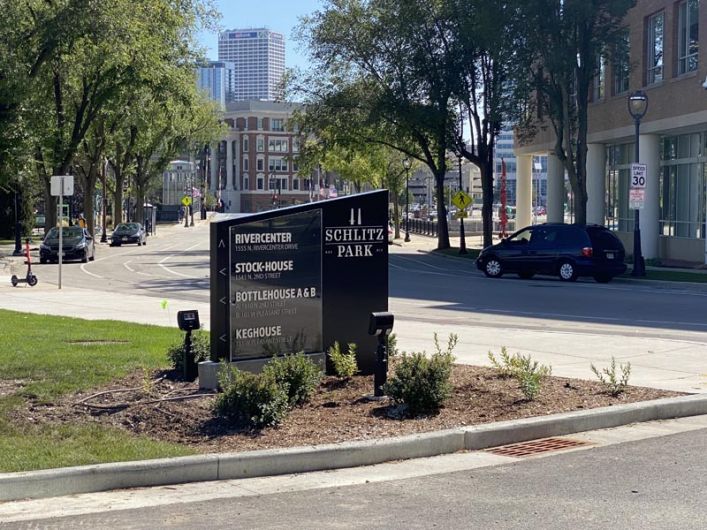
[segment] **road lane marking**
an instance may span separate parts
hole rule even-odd
[[[124,262],[123,265],[128,271],[135,273],[136,271],[133,269],[128,265],[132,260],[127,260],[129,261]]]
[[[166,271],[172,274],[182,277],[191,279],[195,279],[199,280],[204,278],[191,275],[187,275],[171,269],[164,264],[167,260],[179,254],[171,254],[161,259],[158,265]],[[187,248],[182,251],[187,252],[201,245],[201,242],[198,243]]]
[[[93,273],[88,271],[85,267],[86,267],[87,263],[83,263],[85,264],[81,264],[80,269],[85,273],[96,278],[101,279],[105,279],[104,277]]]

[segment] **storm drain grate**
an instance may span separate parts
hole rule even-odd
[[[519,457],[530,456],[543,453],[577,447],[592,445],[588,442],[565,438],[545,438],[547,439],[536,440],[487,449],[484,451],[503,456]]]

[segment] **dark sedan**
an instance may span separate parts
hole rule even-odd
[[[144,227],[139,223],[122,223],[117,225],[111,236],[111,246],[119,246],[122,244],[136,243],[138,245],[146,245],[146,233]]]
[[[523,228],[497,244],[484,249],[476,260],[477,267],[489,277],[497,278],[508,272],[517,274],[522,278],[528,279],[537,274],[557,275],[562,281],[574,281],[580,276],[589,276],[602,283],[609,282],[612,278],[625,272],[626,267],[624,263],[625,251],[621,242],[611,231],[600,225],[572,225],[557,223],[548,223]]]
[[[62,261],[75,259],[80,260],[84,263],[95,260],[95,249],[94,240],[88,230],[79,226],[72,226],[68,227],[64,227],[62,233]],[[54,262],[58,262],[59,258],[59,228],[55,227],[48,232],[40,246],[40,263]]]

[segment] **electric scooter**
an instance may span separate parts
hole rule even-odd
[[[26,241],[26,249],[25,249],[28,267],[26,277],[24,278],[19,278],[15,275],[12,275],[11,280],[13,287],[15,287],[20,283],[26,283],[31,286],[35,286],[38,282],[38,278],[32,273],[31,265],[29,238]]]

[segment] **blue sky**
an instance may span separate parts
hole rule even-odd
[[[321,8],[321,0],[214,0],[215,7],[223,14],[220,24],[223,30],[229,29],[259,27],[266,27],[271,30],[284,34],[286,41],[286,67],[296,67],[307,67],[306,57],[298,48],[292,37],[292,30],[298,23],[300,16],[307,15]],[[201,33],[199,40],[200,44],[206,48],[207,59],[216,60],[218,55],[217,34],[213,33]]]

